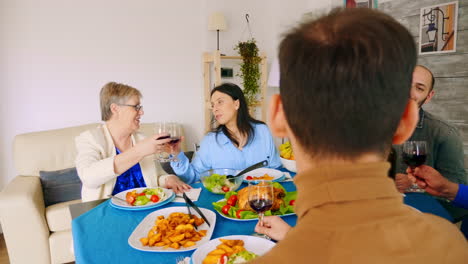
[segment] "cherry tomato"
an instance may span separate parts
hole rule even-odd
[[[220,264],[226,264],[228,259],[228,258],[227,254],[223,254],[222,256],[221,254],[220,260]]]
[[[243,211],[246,211],[241,209],[239,210],[236,211],[236,216],[239,220],[241,218],[241,214],[239,214]]]
[[[227,201],[227,204],[233,206],[235,206],[237,202],[238,198],[237,195],[231,195]]]
[[[134,204],[136,200],[137,199],[133,196],[130,195],[126,196],[126,198],[127,203],[131,204],[129,205],[134,205]]]
[[[160,196],[154,195],[151,196],[151,201],[155,203],[159,201],[160,198],[158,197]]]
[[[223,214],[228,215],[229,214],[229,210],[231,206],[230,205],[227,205],[223,206],[221,211],[222,211]]]
[[[222,189],[223,192],[227,192],[230,191],[230,188],[226,186],[223,186]]]
[[[295,204],[295,200],[291,200],[289,203],[289,205],[294,205]]]
[[[142,193],[139,193],[136,195],[141,196],[146,195],[143,191]]]
[[[254,178],[252,176],[248,176],[247,175],[246,180],[252,180]]]

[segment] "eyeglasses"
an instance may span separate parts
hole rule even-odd
[[[137,112],[141,110],[143,107],[143,106],[139,104],[135,105],[123,104],[118,104],[121,106],[126,106],[133,107]]]

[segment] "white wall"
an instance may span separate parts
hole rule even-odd
[[[166,1],[144,0],[134,1],[112,0],[83,0],[79,1],[61,0],[1,0],[0,8],[0,188],[4,187],[16,174],[12,158],[12,142],[15,134],[64,127],[100,121],[98,93],[103,84],[109,81],[123,82],[139,88],[144,96],[143,101],[145,113],[142,122],[176,120],[184,124],[188,137],[188,147],[203,137],[203,98],[201,58],[202,51],[210,51],[216,49],[216,33],[207,30],[208,15],[215,11],[222,11],[227,18],[229,30],[221,33],[221,50],[228,54],[235,54],[232,49],[239,39],[245,40],[248,34],[242,35],[245,25],[244,13],[250,13],[252,30],[261,50],[266,51],[270,60],[275,55],[281,33],[300,18],[302,14],[317,8],[330,8],[332,0],[298,0],[293,2],[277,0],[237,1],[201,0],[186,1],[178,0]],[[278,91],[270,88],[269,94]]]
[[[42,1],[9,0],[1,2],[0,15],[2,19],[0,56],[1,60],[0,82],[2,95],[1,128],[1,162],[0,183],[3,187],[15,174],[12,164],[11,145],[14,135],[25,132],[50,129],[100,121],[98,94],[101,87],[108,81],[124,82],[136,87],[143,93],[144,115],[142,122],[153,122],[159,120],[177,120],[185,125],[191,142],[199,140],[203,122],[202,105],[200,56],[204,45],[204,2],[175,0],[171,1],[116,1],[112,0],[98,1],[90,0],[74,1],[52,0]]]

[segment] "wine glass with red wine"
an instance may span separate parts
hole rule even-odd
[[[406,141],[403,145],[403,160],[413,171],[417,167],[425,163],[427,156],[427,145],[426,141]],[[408,190],[414,192],[419,192],[424,191],[415,184],[413,184]]]
[[[165,148],[156,155],[158,160],[161,162],[166,162],[171,161],[177,159],[172,150],[175,144],[179,143],[181,136],[181,129],[178,123],[165,122],[155,123],[155,134],[168,134],[167,136],[163,136],[157,139],[165,139],[170,137],[171,141],[167,143]]]
[[[274,201],[274,190],[272,182],[264,180],[257,181],[250,181],[248,188],[248,196],[249,204],[252,209],[258,213],[259,217],[259,222],[260,226],[263,226],[263,221],[264,213],[272,208]],[[271,239],[268,236],[256,233],[253,235],[262,237],[267,239]]]

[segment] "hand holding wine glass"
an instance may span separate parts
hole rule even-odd
[[[178,152],[176,153],[173,151],[177,149],[173,147],[176,146],[178,151],[180,149],[179,145],[181,138],[181,131],[180,127],[177,123],[165,122],[155,123],[155,134],[166,134],[166,136],[158,139],[170,138],[171,139],[165,146],[157,155],[158,160],[161,162],[166,162],[174,160]]]
[[[425,163],[427,155],[427,145],[426,141],[406,141],[403,145],[403,160],[409,167],[412,173],[416,167],[420,166]],[[420,189],[417,184],[413,184],[408,191],[417,192],[422,192],[425,190]]]
[[[274,191],[273,186],[271,181],[261,180],[257,181],[253,181],[249,182],[248,197],[250,207],[254,210],[259,214],[259,225],[263,227],[263,221],[264,213],[272,208],[274,200]],[[269,238],[264,235],[259,234],[256,236],[262,236],[265,238]]]

